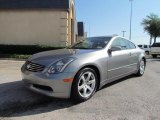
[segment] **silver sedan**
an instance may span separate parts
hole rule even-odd
[[[95,37],[87,38],[77,43],[72,46],[65,49],[53,50],[39,53],[35,54],[27,60],[25,64],[21,68],[23,79],[25,86],[31,90],[41,94],[53,97],[64,98],[71,98],[75,101],[81,102],[87,100],[93,96],[96,91],[106,84],[121,78],[129,75],[134,74],[141,76],[143,75],[145,70],[146,64],[145,54],[143,50],[142,50],[130,41],[124,38],[117,36],[108,36],[104,37]]]

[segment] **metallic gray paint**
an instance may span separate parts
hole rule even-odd
[[[135,48],[137,49],[132,49],[117,51],[112,52],[112,54],[108,54],[108,50],[113,42],[116,38],[120,38],[117,36],[112,38],[108,45],[103,49],[94,50],[69,49],[64,49],[51,51],[43,52],[34,55],[30,58],[28,60],[36,63],[41,64],[46,66],[46,68],[43,72],[39,73],[35,73],[27,71],[24,67],[22,67],[22,71],[23,81],[28,84],[26,86],[30,89],[36,92],[38,92],[48,96],[63,98],[69,98],[71,93],[71,90],[72,82],[68,83],[64,82],[63,79],[74,78],[77,72],[84,67],[90,65],[97,67],[100,73],[100,87],[101,87],[107,83],[111,82],[118,79],[137,72],[139,67],[139,63],[142,58],[145,58],[145,54],[143,50],[142,50],[138,47]],[[63,72],[58,74],[48,74],[47,71],[50,66],[51,65],[58,60],[62,59],[67,57],[73,57],[77,59],[73,61],[73,62],[69,64]],[[36,84],[48,86],[52,88],[53,92],[44,91],[33,87],[32,83]]]

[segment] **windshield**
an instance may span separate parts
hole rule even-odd
[[[87,38],[82,41],[79,42],[70,47],[72,49],[101,49],[105,47],[111,39],[113,37],[89,37],[91,38]]]

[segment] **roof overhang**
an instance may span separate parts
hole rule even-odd
[[[60,9],[69,10],[70,6],[70,0],[0,0],[0,9]]]

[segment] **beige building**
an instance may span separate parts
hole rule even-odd
[[[75,1],[73,0],[0,0],[0,44],[4,44],[25,45],[49,45],[60,46],[69,45],[75,42],[77,37],[78,31],[77,33],[75,10]]]

